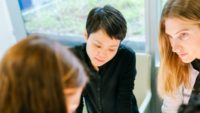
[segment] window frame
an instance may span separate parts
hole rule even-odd
[[[9,20],[11,24],[11,26],[13,29],[13,34],[17,40],[19,40],[24,37],[28,35],[27,34],[26,30],[24,26],[23,18],[22,18],[20,9],[18,4],[18,0],[5,0],[5,1],[7,8],[8,13],[10,17],[10,20]]]

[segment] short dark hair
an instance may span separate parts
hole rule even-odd
[[[125,38],[127,30],[127,24],[125,19],[121,13],[121,12],[116,9],[113,7],[109,5],[105,5],[104,7],[97,7],[92,9],[89,13],[87,18],[86,27],[87,32],[88,36],[88,38],[91,33],[95,32],[100,29],[104,30],[111,38],[114,38],[119,40],[123,40]]]

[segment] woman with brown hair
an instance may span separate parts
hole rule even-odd
[[[85,72],[81,64],[71,52],[66,48],[42,35],[31,35],[19,42],[9,49],[3,58],[0,64],[0,113],[71,113],[75,110],[79,103],[80,96],[83,88],[87,81],[87,77]],[[69,100],[73,98],[73,101]]]
[[[160,53],[161,59],[159,72],[158,79],[158,91],[163,99],[162,113],[177,113],[178,109],[181,104],[186,104],[190,103],[191,95],[196,95],[199,93],[196,88],[200,87],[200,76],[198,76],[200,69],[200,12],[200,5],[199,0],[168,0],[163,9],[161,18],[160,23],[160,30],[159,39]]]

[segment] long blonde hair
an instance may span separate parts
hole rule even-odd
[[[168,18],[176,18],[189,22],[193,23],[198,24],[200,23],[200,5],[198,0],[168,0],[163,9],[160,22],[159,42],[160,55],[161,59],[157,82],[158,80],[158,91],[162,98],[162,95],[173,95],[178,88],[182,85],[187,88],[191,87],[190,86],[190,82],[189,69],[189,64],[183,63],[176,53],[172,52],[172,48],[167,34],[165,32],[165,20]]]

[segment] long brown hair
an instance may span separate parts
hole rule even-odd
[[[9,49],[3,58],[0,64],[0,113],[66,113],[63,88],[78,87],[86,85],[87,78],[84,70],[82,66],[72,53],[66,48],[51,40],[47,38],[43,35],[31,35],[19,42]]]
[[[158,91],[160,95],[171,95],[182,85],[187,88],[190,87],[189,78],[190,80],[189,71],[189,64],[183,63],[176,53],[172,52],[172,48],[167,34],[165,32],[165,20],[168,18],[177,18],[182,20],[200,25],[200,5],[198,0],[168,0],[163,9],[160,22],[159,44],[161,61],[160,63],[160,67],[158,77]]]

